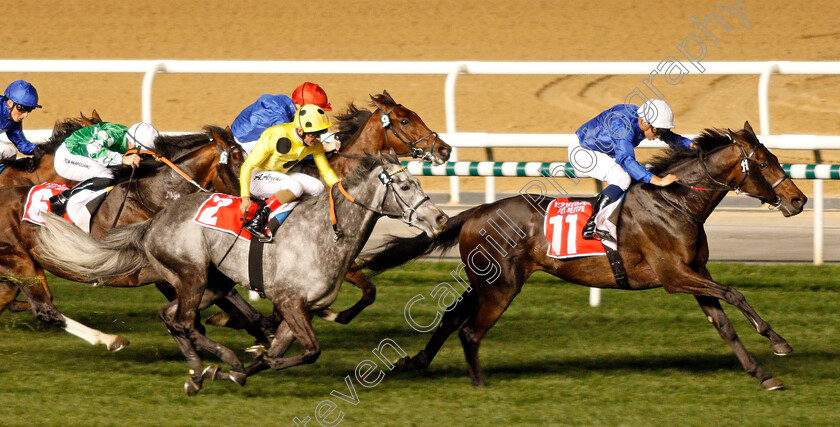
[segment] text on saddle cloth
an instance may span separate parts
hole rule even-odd
[[[213,193],[199,208],[193,219],[193,221],[205,227],[231,234],[247,241],[251,241],[251,234],[243,228],[243,223],[239,209],[241,204],[241,197],[218,193]],[[253,217],[258,208],[258,203],[252,203],[246,216],[249,219]]]
[[[544,223],[544,230],[545,236],[549,243],[547,253],[549,257],[560,259],[569,259],[581,257],[606,255],[604,245],[610,245],[612,249],[616,249],[614,242],[617,242],[616,227],[610,219],[616,208],[620,205],[623,198],[607,206],[596,217],[597,230],[608,233],[613,239],[595,240],[582,239],[582,230],[592,213],[592,204],[587,201],[573,201],[567,198],[559,198],[552,201],[547,208]]]

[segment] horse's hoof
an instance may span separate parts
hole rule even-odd
[[[188,396],[192,396],[196,394],[200,391],[201,387],[201,385],[196,383],[192,378],[189,378],[186,382],[184,386],[186,392]]]
[[[773,377],[763,380],[761,384],[767,391],[776,390],[781,390],[785,388],[781,381]]]
[[[203,371],[201,377],[203,380],[207,379],[211,380],[215,380],[219,379],[219,367],[214,365],[208,365]]]
[[[117,336],[117,337],[114,342],[113,342],[109,345],[108,350],[111,352],[117,352],[121,350],[129,345],[129,340],[123,337],[119,336]]]
[[[261,358],[266,354],[267,354],[267,350],[265,346],[258,344],[245,349],[245,352],[251,355],[255,360],[259,360]]]
[[[233,371],[229,371],[228,374],[231,381],[241,386],[244,386],[246,382],[248,375],[244,372]]]
[[[205,323],[211,325],[222,327],[226,325],[230,319],[226,314],[222,313],[216,313],[208,318]]]
[[[793,351],[792,347],[786,342],[782,342],[780,343],[771,345],[771,348],[776,356],[785,356],[791,354]]]

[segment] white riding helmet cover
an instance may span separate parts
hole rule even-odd
[[[155,141],[160,134],[156,128],[150,124],[145,122],[140,122],[133,125],[127,130],[126,135],[127,141],[132,143],[136,147],[148,150],[155,150]]]
[[[638,116],[657,129],[671,129],[675,127],[673,123],[673,113],[670,107],[664,100],[658,99],[650,99],[643,104],[637,111]]]

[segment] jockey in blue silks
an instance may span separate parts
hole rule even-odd
[[[11,143],[0,142],[0,160],[15,158],[19,152],[26,155],[30,155],[34,152],[36,145],[27,140],[22,131],[22,121],[36,108],[43,108],[38,103],[38,94],[33,85],[23,80],[18,80],[11,83],[6,89],[3,96],[3,101],[0,105],[0,134],[5,133]]]
[[[606,206],[621,198],[633,180],[664,187],[678,180],[675,175],[669,174],[663,177],[658,177],[647,170],[636,160],[634,150],[644,139],[651,140],[658,138],[673,148],[693,148],[692,141],[673,132],[673,112],[665,101],[657,99],[647,100],[641,107],[630,104],[620,104],[604,111],[594,118],[583,124],[576,132],[579,141],[571,144],[568,148],[570,162],[576,171],[581,172],[609,184],[599,195],[593,207],[593,213],[582,232],[583,239],[592,239],[596,228],[595,219],[597,213]]]
[[[253,150],[264,131],[273,126],[291,122],[301,105],[312,104],[319,106],[324,112],[332,110],[325,91],[317,84],[309,82],[304,82],[295,89],[291,98],[285,95],[277,95],[263,94],[255,102],[244,109],[235,119],[231,125],[231,131],[237,143],[249,154]],[[326,152],[339,148],[330,145],[325,145]],[[325,136],[323,142],[327,144],[329,139]],[[338,145],[337,141],[332,145]]]

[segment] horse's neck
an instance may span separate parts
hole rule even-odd
[[[341,146],[340,153],[345,154],[352,157],[347,157],[339,155],[335,155],[331,157],[330,162],[331,166],[339,176],[347,176],[358,166],[359,160],[353,157],[363,157],[368,154],[374,154],[380,152],[383,147],[384,137],[383,135],[384,129],[378,126],[372,126],[379,122],[374,120],[372,115],[360,131],[349,141]]]
[[[665,200],[668,205],[690,216],[698,222],[704,222],[724,198],[728,191],[719,191],[719,186],[711,181],[704,171],[698,159],[691,159],[667,170],[663,174],[674,174],[680,178],[680,182],[693,186],[705,188],[705,191],[672,184],[669,188],[657,188],[654,197],[659,197]]]
[[[338,243],[347,245],[351,256],[355,258],[369,238],[378,219],[379,215],[349,200],[336,188],[326,190],[322,197],[329,197],[328,191],[333,191],[334,204],[338,230],[343,234]],[[380,207],[379,193],[375,191],[370,191],[364,188],[353,187],[345,189],[359,203],[375,209]],[[330,209],[330,203],[326,200],[320,200],[317,205],[322,206],[326,209]],[[329,212],[323,216],[329,218]],[[363,183],[360,187],[366,187]],[[329,232],[332,233],[332,227]]]

